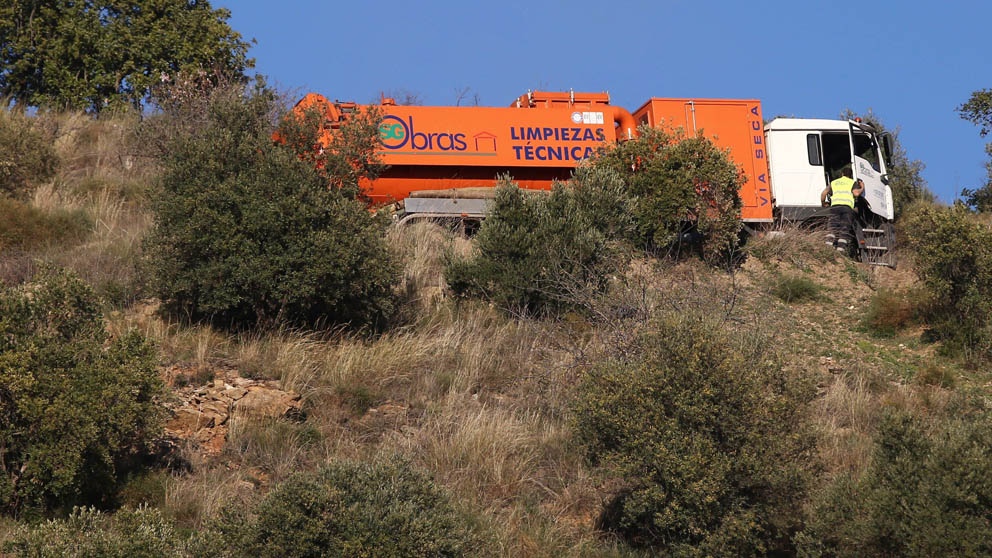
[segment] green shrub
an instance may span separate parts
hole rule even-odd
[[[0,109],[0,195],[23,197],[31,185],[50,180],[55,174],[58,163],[53,141],[38,126],[35,119],[17,111]]]
[[[143,506],[161,507],[165,505],[167,485],[170,474],[168,470],[142,470],[130,475],[121,485],[117,499],[122,506],[136,508]]]
[[[987,416],[976,420],[954,419],[928,434],[921,423],[905,415],[892,414],[883,420],[870,465],[861,476],[843,476],[835,481],[816,499],[808,526],[797,538],[801,556],[815,557],[895,556],[988,556],[992,551],[992,524],[989,519],[992,508],[992,423]]]
[[[954,387],[956,383],[956,378],[952,371],[935,363],[931,362],[917,371],[914,379],[919,385],[933,386],[937,386],[950,389]]]
[[[787,303],[815,301],[821,299],[823,287],[809,278],[802,276],[787,275],[778,277],[773,287],[772,293],[778,298]]]
[[[135,331],[111,340],[106,333],[98,301],[91,289],[68,272],[44,269],[30,282],[0,291],[0,512],[19,514],[24,511],[43,510],[76,503],[103,504],[111,503],[118,478],[134,456],[157,432],[160,409],[153,399],[161,390],[153,348]]]
[[[50,521],[31,527],[22,527],[4,549],[15,558],[198,558],[205,556],[197,551],[192,540],[182,535],[155,509],[142,507],[135,510],[123,509],[111,515],[92,509],[75,509],[67,519]]]
[[[50,212],[39,209],[15,199],[0,198],[0,252],[8,250],[27,250],[52,244],[77,242],[85,238],[92,228],[92,221],[84,210],[58,210]]]
[[[357,192],[359,175],[339,176],[340,188],[329,188],[327,175],[285,145],[272,143],[270,119],[275,109],[275,96],[261,85],[248,92],[231,88],[214,90],[207,102],[201,125],[191,128],[177,123],[163,155],[162,191],[154,203],[156,222],[146,246],[155,289],[169,308],[195,319],[208,319],[223,326],[273,326],[279,323],[314,325],[318,322],[349,323],[357,327],[382,322],[392,308],[391,287],[398,278],[398,268],[383,237],[387,219],[370,215],[365,204],[345,194]],[[348,126],[362,126],[374,134],[374,128],[358,117]]]
[[[744,179],[743,173],[728,156],[700,132],[695,138],[687,138],[683,130],[668,131],[642,126],[636,139],[620,143],[600,153],[593,161],[593,167],[617,172],[626,184],[628,192],[636,201],[633,212],[637,227],[637,236],[642,246],[658,249],[669,249],[679,245],[686,234],[694,230],[702,235],[702,254],[706,260],[715,263],[724,261],[727,255],[736,251],[742,226],[741,214],[742,206],[739,191]]]
[[[990,313],[992,309],[992,228],[973,219],[971,213],[961,205],[950,208],[923,206],[907,218],[906,235],[915,253],[916,272],[928,294],[929,302],[923,310],[923,316],[934,337],[942,341],[944,350],[949,353],[962,353],[972,360],[985,360],[992,356],[992,331],[990,327]]]
[[[502,308],[513,311],[538,314],[557,311],[605,288],[610,274],[620,273],[626,265],[628,254],[621,244],[630,229],[629,205],[616,174],[580,168],[569,186],[556,185],[549,194],[521,190],[507,180],[498,188],[492,205],[475,238],[473,255],[467,259],[451,258],[445,269],[445,280],[457,296],[474,296],[490,300]]]
[[[608,361],[594,368],[581,382],[574,414],[578,438],[585,444],[589,458],[616,478],[621,487],[602,517],[602,524],[638,546],[652,546],[665,555],[760,556],[789,550],[789,538],[801,523],[801,507],[814,454],[814,442],[804,417],[804,408],[813,396],[809,386],[796,382],[764,348],[767,341],[729,331],[716,320],[689,314],[674,314],[655,319],[640,342],[639,355],[629,361]]]
[[[921,307],[920,297],[921,293],[912,289],[900,290],[883,287],[873,293],[866,311],[862,318],[861,323],[863,329],[878,337],[892,337],[899,331],[907,327],[916,321]]]
[[[221,531],[233,540],[234,556],[266,558],[317,558],[327,556],[372,556],[385,558],[452,557],[465,555],[470,549],[471,537],[464,518],[454,510],[447,498],[431,481],[404,462],[395,460],[378,464],[341,462],[332,464],[314,473],[297,474],[273,490],[256,508],[251,520],[232,510],[221,524]]]

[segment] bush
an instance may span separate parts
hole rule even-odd
[[[935,338],[943,341],[943,349],[949,353],[963,353],[972,360],[984,360],[992,356],[992,331],[990,327],[990,313],[992,309],[992,228],[973,219],[971,213],[963,207],[944,208],[933,206],[923,206],[910,216],[905,232],[915,253],[917,273],[928,293],[930,300],[923,310],[923,315]]]
[[[932,362],[917,370],[914,379],[917,384],[927,386],[936,386],[949,389],[955,388],[956,378],[952,371]]]
[[[82,210],[57,210],[50,212],[39,209],[14,199],[0,198],[0,252],[11,250],[27,250],[57,243],[68,243],[82,240],[90,232],[92,225],[90,217]]]
[[[197,319],[208,319],[225,326],[273,326],[279,323],[314,325],[318,320],[362,326],[381,323],[392,307],[391,289],[399,270],[383,237],[387,219],[371,216],[365,204],[345,194],[358,191],[357,175],[348,176],[341,188],[329,188],[327,175],[285,145],[272,143],[270,122],[275,109],[275,96],[261,84],[247,93],[236,87],[214,89],[206,103],[203,122],[197,129],[178,123],[163,155],[162,191],[154,203],[156,222],[146,246],[156,290],[169,308]],[[375,129],[358,116],[349,125]]]
[[[153,399],[161,390],[154,351],[139,334],[134,332],[109,340],[100,312],[99,303],[91,289],[68,272],[43,269],[33,280],[18,287],[0,290],[0,511],[17,514],[27,510],[44,510],[76,503],[110,504],[117,480],[137,451],[157,433],[160,411]]]
[[[742,223],[741,217],[742,203],[739,192],[744,179],[742,172],[727,155],[701,133],[693,138],[687,138],[683,130],[668,131],[642,126],[637,139],[620,143],[601,152],[593,161],[594,167],[618,173],[626,183],[629,193],[636,201],[633,209],[638,239],[642,246],[664,249],[677,248],[688,234],[695,230],[702,236],[702,254],[706,260],[715,263],[725,261],[725,257],[737,249]]]
[[[813,301],[821,299],[821,292],[824,288],[807,277],[790,275],[778,277],[772,291],[776,297],[787,303]]]
[[[613,361],[596,366],[582,381],[574,413],[578,438],[585,444],[591,462],[604,466],[622,487],[604,513],[601,525],[619,533],[636,546],[652,546],[667,555],[759,556],[789,550],[789,539],[800,524],[801,508],[815,447],[803,411],[813,395],[809,387],[798,383],[763,348],[766,342],[728,331],[717,322],[700,316],[680,314],[657,318],[640,342],[639,355],[629,362]]]
[[[93,509],[75,509],[67,519],[49,521],[33,527],[22,527],[7,544],[4,550],[17,558],[187,558],[202,557],[203,553],[195,552],[190,538],[181,536],[159,511],[144,506],[135,510],[123,509],[112,515],[105,514]]]
[[[49,180],[55,175],[58,164],[53,142],[39,127],[35,119],[17,111],[0,109],[0,195],[23,197],[31,185]]]
[[[221,531],[234,540],[235,556],[267,558],[315,558],[325,556],[365,556],[406,558],[443,556],[448,557],[462,556],[469,551],[470,535],[464,520],[431,481],[404,462],[395,461],[373,464],[342,462],[330,465],[314,473],[297,474],[273,490],[257,507],[254,518],[247,521],[242,514],[231,511],[221,525]]]
[[[591,294],[602,291],[610,275],[621,272],[627,263],[628,253],[622,246],[622,240],[630,231],[629,206],[617,176],[609,172],[579,169],[569,186],[556,185],[550,193],[523,191],[505,179],[497,190],[495,199],[475,239],[474,253],[469,259],[451,258],[445,270],[445,279],[455,295],[487,298],[502,308],[513,311],[538,314],[558,311]]]
[[[954,419],[928,435],[922,423],[904,414],[891,414],[883,420],[870,466],[862,475],[854,477],[845,475],[833,482],[816,500],[809,526],[797,537],[801,556],[813,557],[878,556],[988,556],[992,551],[992,525],[988,520],[992,507],[992,423],[987,416],[976,420]]]
[[[868,308],[861,320],[862,327],[873,335],[879,337],[892,337],[899,331],[907,327],[916,321],[919,311],[921,293],[911,289],[903,290],[882,287],[875,292],[870,300]]]

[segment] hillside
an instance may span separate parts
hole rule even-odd
[[[444,282],[448,254],[470,254],[473,240],[434,223],[389,227],[387,239],[401,266],[401,282],[393,287],[399,324],[381,331],[297,328],[226,330],[168,313],[149,287],[141,244],[154,219],[149,205],[160,170],[135,141],[136,120],[120,117],[88,118],[74,113],[33,116],[52,149],[40,154],[57,162],[50,176],[28,178],[24,196],[0,199],[0,278],[8,288],[26,283],[45,261],[73,271],[101,297],[103,318],[112,339],[135,329],[157,348],[156,367],[167,389],[156,403],[167,410],[164,433],[157,437],[153,454],[124,478],[114,507],[151,506],[182,532],[209,531],[224,509],[249,509],[296,474],[340,462],[373,463],[398,457],[433,480],[471,532],[466,554],[514,557],[653,555],[603,527],[608,505],[625,483],[605,466],[594,465],[576,435],[579,388],[590,371],[638,350],[638,336],[656,326],[659,316],[702,317],[724,338],[763,363],[776,361],[789,378],[811,390],[802,412],[815,438],[815,450],[802,465],[812,482],[800,503],[812,515],[835,479],[868,472],[885,417],[899,411],[938,431],[965,407],[992,395],[988,368],[942,352],[940,343],[929,342],[912,293],[920,287],[911,250],[901,249],[898,269],[870,267],[843,258],[821,243],[818,233],[791,228],[749,241],[743,266],[726,271],[692,258],[676,260],[639,255],[602,299],[580,299],[575,310],[547,319],[510,314],[485,301],[455,298]],[[1,516],[0,547],[32,519]],[[237,403],[247,397],[265,400],[251,406]]]

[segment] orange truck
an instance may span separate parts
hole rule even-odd
[[[873,241],[881,250],[892,243],[892,197],[886,172],[890,151],[888,137],[857,121],[778,118],[765,125],[759,100],[651,98],[632,113],[610,103],[609,93],[534,92],[523,94],[507,107],[400,106],[386,97],[378,108],[383,115],[379,125],[381,149],[378,153],[387,169],[379,178],[362,186],[375,205],[398,204],[400,220],[443,217],[483,218],[490,193],[499,175],[508,174],[524,189],[550,189],[553,181],[567,181],[575,168],[603,145],[634,138],[640,125],[683,128],[690,137],[703,133],[728,152],[747,177],[740,191],[743,202],[742,218],[748,224],[770,223],[777,219],[802,220],[824,217],[819,194],[847,165],[865,182],[866,231],[879,237]],[[354,103],[334,102],[312,92],[297,103],[295,112],[317,107],[325,117],[325,143],[348,115],[365,107]]]

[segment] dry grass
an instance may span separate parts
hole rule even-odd
[[[557,497],[558,481],[547,487],[548,479],[544,478],[543,459],[545,453],[568,438],[562,435],[563,426],[549,421],[533,413],[516,413],[508,409],[481,405],[472,398],[451,394],[438,405],[439,409],[427,417],[414,432],[402,436],[397,442],[401,452],[412,456],[454,492],[485,508],[500,509],[529,492],[545,492],[546,496]]]
[[[444,268],[449,255],[465,255],[471,250],[471,243],[467,238],[441,225],[427,221],[422,221],[406,225],[395,225],[387,232],[387,241],[403,264],[403,271],[400,282],[396,290],[400,299],[401,321],[412,322],[430,311],[447,298],[446,285],[444,278]]]
[[[825,240],[825,233],[820,230],[816,230],[793,223],[784,223],[763,235],[749,239],[745,247],[745,251],[749,256],[766,263],[773,262],[787,262],[791,265],[802,270],[808,270],[810,266],[816,263],[835,262],[838,256],[835,249],[828,245]]]
[[[502,556],[596,555],[588,549],[600,548],[593,525],[601,499],[592,476],[571,444],[565,408],[574,370],[563,365],[569,361],[550,331],[539,334],[540,325],[511,319],[484,305],[439,306],[418,324],[374,339],[293,331],[237,335],[223,333],[206,326],[184,326],[165,322],[148,307],[137,306],[110,321],[115,332],[135,326],[158,343],[167,360],[198,366],[230,366],[255,375],[280,379],[285,387],[302,393],[309,418],[303,423],[250,421],[242,417],[231,417],[228,444],[219,464],[195,463],[191,473],[170,478],[166,492],[166,509],[186,525],[197,526],[222,506],[227,494],[239,499],[253,494],[244,482],[263,476],[265,488],[291,474],[337,458],[366,459],[382,454],[403,454],[428,472],[453,495],[458,505],[490,526],[501,547],[493,551]],[[349,398],[367,396],[369,409],[353,405]]]
[[[228,469],[223,467],[202,467],[189,474],[177,474],[169,477],[165,486],[165,495],[164,512],[181,524],[189,528],[200,528],[217,515],[224,506],[251,501],[256,495],[258,479],[245,471]]]
[[[2,549],[7,541],[13,536],[15,532],[20,526],[18,522],[11,518],[0,516],[0,556],[4,556]]]
[[[823,396],[816,401],[814,412],[822,432],[821,453],[826,469],[831,472],[860,471],[868,462],[873,446],[873,436],[880,410],[879,396],[885,388],[876,377],[863,369],[850,373],[843,373],[834,377],[827,387]]]
[[[155,170],[146,160],[133,156],[137,150],[133,138],[138,119],[126,116],[106,117],[96,120],[86,114],[70,113],[44,113],[36,117],[52,138],[61,164],[54,180],[37,186],[28,201],[32,208],[53,215],[72,210],[86,215],[92,227],[81,243],[65,243],[45,246],[16,255],[8,254],[0,269],[3,278],[9,282],[23,281],[33,273],[36,261],[45,261],[74,270],[95,287],[98,292],[117,306],[129,304],[144,294],[144,288],[138,268],[142,238],[153,220],[142,204]]]

